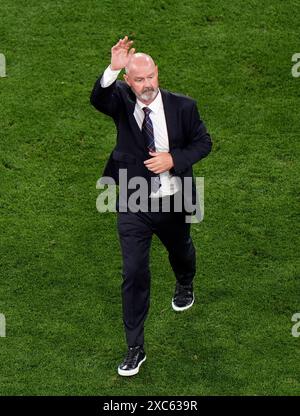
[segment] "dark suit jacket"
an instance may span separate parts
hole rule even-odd
[[[117,144],[110,155],[102,176],[111,177],[119,185],[119,169],[127,169],[128,182],[133,176],[144,176],[148,182],[150,191],[150,179],[154,174],[145,167],[143,161],[150,158],[143,135],[134,117],[134,112],[136,101],[135,95],[124,81],[117,80],[110,87],[102,88],[100,82],[102,74],[95,84],[90,98],[91,104],[99,111],[113,118],[117,129]],[[165,113],[169,142],[169,151],[173,158],[174,166],[170,172],[181,178],[182,182],[184,177],[193,177],[192,165],[208,155],[211,150],[212,142],[204,124],[200,117],[195,100],[185,96],[160,89]],[[196,203],[198,196],[193,178],[193,190],[190,200],[186,202],[186,207]]]

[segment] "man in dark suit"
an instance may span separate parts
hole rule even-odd
[[[176,311],[185,311],[194,304],[193,280],[196,272],[195,250],[190,234],[190,222],[186,221],[186,213],[194,214],[197,201],[197,194],[191,166],[210,153],[212,144],[211,139],[199,115],[196,103],[193,99],[161,89],[158,83],[158,69],[151,56],[141,53],[136,53],[127,35],[111,48],[111,63],[96,82],[91,95],[91,103],[96,109],[113,118],[117,131],[117,143],[107,162],[103,176],[113,179],[119,186],[119,196],[117,202],[117,224],[123,259],[123,272],[122,295],[123,319],[128,349],[125,359],[118,367],[118,373],[123,376],[130,376],[138,373],[140,366],[146,359],[144,348],[144,324],[149,308],[150,284],[149,256],[152,234],[156,234],[168,251],[170,263],[176,278],[175,292],[172,301],[172,308]],[[129,202],[134,190],[127,185],[134,178],[142,178],[147,187],[147,193],[142,197],[144,209],[137,210]],[[119,72],[125,68],[124,81],[117,80]],[[125,184],[121,185],[120,172],[127,174]],[[189,193],[185,184],[185,179],[190,179],[192,184]],[[182,209],[178,210],[175,205],[178,200],[182,202]],[[168,199],[170,210],[163,209]]]

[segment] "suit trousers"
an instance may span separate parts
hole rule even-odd
[[[124,322],[127,346],[144,345],[144,323],[149,310],[150,300],[150,271],[149,264],[152,235],[156,234],[168,251],[168,257],[177,281],[182,284],[191,284],[196,272],[196,262],[195,249],[190,234],[190,223],[185,223],[185,212],[173,212],[171,203],[171,212],[163,212],[160,205],[160,212],[117,212],[117,225],[123,261],[123,267],[122,274],[123,280],[121,288],[122,296],[123,324]]]

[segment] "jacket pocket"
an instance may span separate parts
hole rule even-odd
[[[128,153],[123,152],[115,150],[114,150],[112,155],[113,159],[122,162],[124,162],[132,164],[136,164],[136,158],[132,155]]]

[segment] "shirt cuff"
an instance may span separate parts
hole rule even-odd
[[[112,70],[110,66],[111,65],[109,65],[104,72],[100,81],[100,84],[102,88],[106,88],[110,86],[117,78],[121,70]]]

